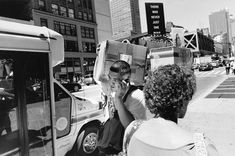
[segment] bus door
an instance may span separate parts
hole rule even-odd
[[[31,155],[43,156],[48,155],[54,155],[53,151],[52,130],[51,110],[50,101],[49,65],[48,60],[48,54],[46,53],[27,52],[7,51],[1,51],[0,52],[0,155],[26,156]]]

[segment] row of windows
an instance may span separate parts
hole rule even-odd
[[[61,67],[67,67],[65,66],[70,67],[81,67],[81,63],[80,58],[65,58],[65,61],[59,65],[61,65]]]
[[[77,13],[77,18],[80,20],[88,21],[89,22],[93,22],[94,20],[93,14],[92,11],[92,4],[91,0],[87,0],[81,1],[82,0],[78,1],[78,7],[81,7]],[[75,14],[74,9],[63,6],[60,6],[56,4],[51,4],[51,9],[53,14],[60,15],[66,17],[75,18]],[[46,10],[45,0],[39,0],[38,2],[40,11],[41,10]],[[68,0],[66,1],[70,1],[72,0]],[[72,3],[71,1],[70,3]]]
[[[91,0],[77,0],[78,6],[79,7],[86,9],[92,10],[92,4]]]
[[[95,62],[96,58],[84,58],[84,60],[85,64],[83,65],[88,66],[94,66],[95,64]]]
[[[54,30],[62,34],[62,35],[77,36],[76,29],[76,25],[66,23],[55,21],[54,22]],[[93,28],[85,27],[81,26],[81,32],[82,38],[90,38],[94,39],[95,37],[94,30]],[[48,24],[46,19],[41,18],[40,20],[41,24],[41,26],[45,26],[48,27]]]
[[[93,20],[93,16],[92,12],[80,11],[78,11],[78,19],[81,20],[92,22],[93,22],[94,18]]]
[[[95,37],[94,33],[94,29],[93,28],[85,27],[81,26],[81,34],[82,38],[90,38],[94,39]]]
[[[82,44],[83,52],[94,53],[96,52],[96,44],[95,43],[87,42],[82,42]]]
[[[61,67],[81,67],[81,61],[80,58],[65,58],[65,61],[59,65],[61,65]],[[85,67],[94,66],[95,64],[95,62],[96,58],[84,58],[83,64],[82,65]]]
[[[55,21],[54,22],[54,30],[62,34],[62,35],[77,36],[77,34],[76,25],[66,23]]]
[[[77,41],[65,40],[64,41],[64,45],[65,51],[72,52],[77,52],[78,50],[78,45]]]
[[[51,4],[52,13],[58,15],[60,15],[66,17],[74,18],[74,9],[63,7],[65,6],[59,6],[56,4]]]

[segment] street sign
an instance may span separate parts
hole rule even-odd
[[[164,16],[163,3],[145,3],[146,13],[147,24],[148,30],[148,34],[159,35],[163,36],[164,34],[165,36],[165,25]]]

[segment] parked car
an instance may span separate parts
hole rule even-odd
[[[69,83],[71,82],[61,81],[61,84],[70,92],[75,92],[79,91],[82,87],[81,88],[81,84],[75,82]]]
[[[204,71],[213,70],[213,65],[212,67],[211,63],[201,63],[199,66],[199,71]]]
[[[219,63],[216,61],[212,61],[211,64],[213,67],[214,68],[218,68],[219,67]]]

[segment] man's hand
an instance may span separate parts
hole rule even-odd
[[[122,99],[126,92],[127,92],[128,88],[128,84],[123,80],[119,82],[116,84],[117,89],[115,94],[115,98],[117,98]]]

